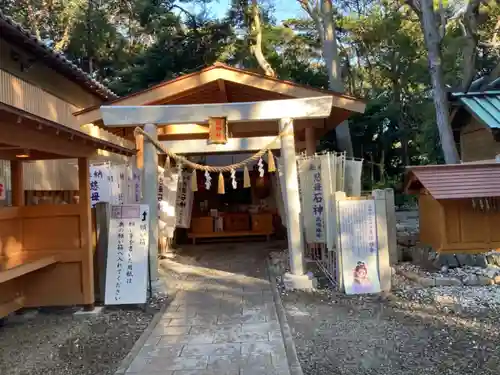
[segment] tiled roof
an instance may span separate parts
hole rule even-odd
[[[487,163],[469,163],[450,165],[435,165],[408,167],[406,176],[405,189],[410,192],[414,191],[418,191],[420,187],[424,187],[435,199],[456,199],[471,198],[500,197],[500,162],[489,162]]]
[[[119,96],[105,86],[92,78],[85,72],[69,60],[61,53],[55,51],[48,47],[28,30],[5,14],[0,9],[0,34],[3,39],[11,39],[19,45],[26,46],[31,53],[44,60],[45,63],[69,79],[77,83],[88,91],[92,92],[99,96],[104,100],[111,100],[115,99]]]
[[[500,129],[500,90],[498,91],[470,92],[466,93],[451,93],[452,96],[460,100],[460,102],[464,104],[471,114],[472,114],[486,125],[492,128]]]

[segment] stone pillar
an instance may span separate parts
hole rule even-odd
[[[383,292],[390,292],[391,288],[391,284],[392,272],[390,264],[389,247],[389,243],[387,222],[386,191],[379,189],[377,189],[372,191],[372,196],[375,202],[377,232],[378,248],[378,267],[380,282],[380,287]]]
[[[150,214],[149,223],[150,227],[149,232],[149,246],[150,268],[150,278],[152,285],[157,281],[158,277],[158,196],[157,198],[158,190],[158,155],[155,147],[145,136],[143,147],[143,203],[148,205]],[[154,139],[157,139],[157,129],[155,124],[145,124],[144,131]]]
[[[296,158],[293,125],[293,119],[281,119],[279,123],[280,133],[288,125],[288,133],[281,138],[281,156],[283,160],[284,185],[283,188],[285,192],[286,220],[287,234],[290,266],[291,272],[284,275],[284,284],[287,289],[312,289],[315,287],[314,280],[304,274],[304,263],[303,254],[304,244],[303,233],[300,221],[300,216],[301,212]]]
[[[307,156],[311,156],[315,154],[316,150],[316,141],[315,128],[313,127],[306,127],[305,130],[305,134],[306,154]]]

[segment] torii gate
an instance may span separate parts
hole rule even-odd
[[[275,100],[252,102],[209,104],[131,106],[100,106],[104,126],[113,127],[133,127],[144,124],[144,130],[152,139],[157,140],[157,126],[168,124],[180,124],[207,123],[210,117],[225,117],[228,123],[255,121],[278,121],[280,133],[286,128],[288,132],[281,137],[281,142],[277,142],[275,147],[281,149],[285,179],[283,200],[286,207],[286,221],[291,274],[287,275],[287,280],[297,289],[311,288],[312,282],[304,273],[303,249],[304,245],[302,229],[300,223],[300,203],[293,124],[293,119],[305,119],[326,118],[331,114],[333,99],[332,95],[308,98]],[[143,203],[149,205],[150,213],[150,239],[149,243],[150,265],[150,278],[153,286],[157,280],[158,228],[157,181],[158,155],[155,147],[145,136],[143,157],[144,161],[144,180]],[[234,138],[224,145],[208,145],[205,140],[184,140],[162,142],[165,147],[175,149],[176,154],[242,151],[255,151],[266,146],[273,137],[251,137],[249,138]]]

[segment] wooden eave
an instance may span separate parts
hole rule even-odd
[[[318,89],[261,75],[256,73],[227,66],[223,64],[218,63],[198,72],[185,75],[169,81],[164,82],[140,92],[106,103],[106,105],[129,106],[164,104],[188,104],[193,100],[191,104],[232,102],[252,101],[252,97],[261,100],[268,100],[290,98],[301,98],[331,95],[333,99],[333,107],[337,124],[344,120],[352,113],[364,113],[366,103],[358,99],[331,91]],[[82,125],[90,123],[95,123],[101,120],[100,106],[95,106],[74,113],[78,124]],[[238,98],[233,98],[228,95],[228,86],[233,89],[238,89]],[[216,91],[217,95],[212,94]]]
[[[17,150],[25,148],[31,151],[31,157],[23,160],[35,160],[91,156],[99,149],[123,155],[130,156],[135,154],[135,150],[101,139],[93,137],[83,132],[31,114],[13,107],[0,103],[0,129],[2,145],[0,152],[1,158],[12,159],[11,155]]]

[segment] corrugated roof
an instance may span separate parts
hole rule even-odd
[[[28,30],[5,14],[0,9],[0,34],[2,38],[6,39],[10,38],[20,46],[28,47],[31,53],[44,60],[46,64],[71,80],[77,83],[87,90],[96,94],[105,100],[112,100],[118,98],[118,95],[113,92],[105,86],[92,78],[85,72],[70,61],[62,54],[55,51],[48,47]]]
[[[495,90],[495,91],[474,92],[462,93],[452,93],[451,95],[459,99],[475,117],[491,128],[500,129],[500,91]]]
[[[463,163],[465,164],[447,165],[438,165],[407,167],[405,189],[407,192],[418,191],[420,187],[424,187],[435,199],[454,199],[469,198],[492,197],[500,197],[500,163]]]

